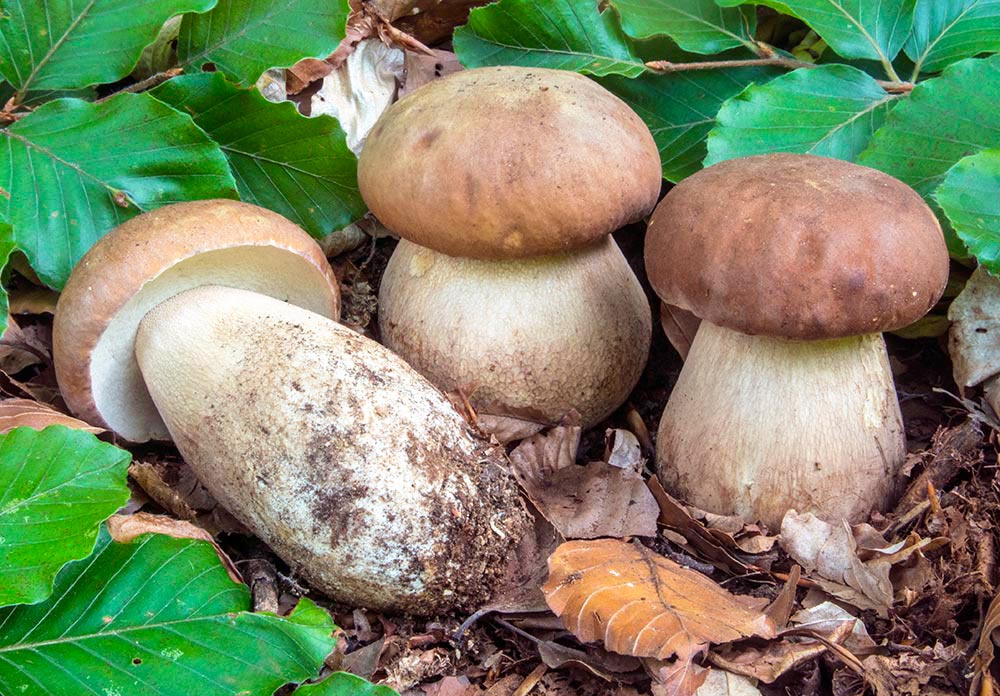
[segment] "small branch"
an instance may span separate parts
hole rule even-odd
[[[817,64],[787,57],[776,52],[774,48],[766,44],[757,43],[755,49],[758,54],[758,58],[681,63],[669,61],[650,61],[645,63],[646,67],[652,71],[662,73],[667,73],[688,71],[748,67],[774,67],[789,70],[818,68]],[[913,83],[901,81],[897,78],[889,81],[881,80],[875,81],[887,92],[895,94],[908,93],[913,89]]]
[[[171,68],[171,69],[158,73],[152,76],[99,99],[94,103],[102,103],[113,97],[123,93],[138,93],[146,91],[155,87],[183,73],[183,68]]]

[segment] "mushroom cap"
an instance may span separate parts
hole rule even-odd
[[[200,285],[221,285],[254,291],[286,301],[335,320],[339,315],[339,291],[331,268],[315,240],[286,218],[260,207],[231,200],[208,200],[168,205],[125,222],[97,242],[74,269],[58,302],[54,325],[54,358],[57,378],[64,399],[73,412],[90,423],[111,429],[127,440],[169,439],[168,432],[152,401],[135,361],[134,346],[138,324],[149,310],[170,297]]]
[[[674,187],[655,209],[646,236],[645,261],[650,282],[663,301],[684,308],[717,325],[745,333],[804,340],[844,337],[900,329],[921,317],[942,297],[949,271],[949,257],[941,229],[933,212],[912,188],[881,172],[841,160],[813,156],[781,153],[728,160],[702,170]]]
[[[379,297],[379,324],[383,343],[444,391],[463,390],[479,413],[520,417],[556,424],[572,410],[579,412],[584,428],[596,424],[624,402],[644,371],[651,338],[651,312],[645,293],[614,240],[610,236],[583,250],[533,259],[490,261],[452,257],[403,240],[397,246],[382,278]]]
[[[624,102],[592,80],[575,73],[558,70],[504,66],[462,71],[425,85],[388,108],[368,136],[359,160],[358,177],[361,193],[372,212],[392,231],[412,242],[449,255],[485,259],[518,258],[556,253],[586,246],[623,225],[645,217],[658,200],[662,176],[658,149],[646,125]]]

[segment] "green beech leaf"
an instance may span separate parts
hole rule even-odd
[[[12,229],[6,221],[0,218],[0,273],[2,273],[8,263],[10,255],[14,250],[15,246]],[[0,336],[2,336],[7,327],[7,320],[9,313],[9,299],[6,289],[0,283]]]
[[[378,686],[350,673],[342,672],[335,672],[318,683],[301,685],[293,693],[298,696],[399,696],[395,690],[385,686]]]
[[[213,7],[217,0],[92,0],[75,2],[71,0],[6,0],[3,4],[4,21],[0,21],[0,73],[21,94],[31,91],[73,89],[115,81],[127,75],[136,64],[144,47],[154,40],[165,21],[172,16],[188,12],[203,12]]]
[[[859,157],[860,163],[886,172],[902,180],[927,197],[937,188],[948,169],[964,157],[985,148],[1000,147],[1000,113],[993,95],[1000,94],[1000,55],[983,59],[966,59],[947,68],[941,76],[916,85],[909,97],[901,101],[892,111],[884,124],[876,133],[870,145]]]
[[[100,524],[128,501],[127,470],[131,458],[128,452],[100,441],[92,434],[59,426],[51,426],[42,431],[21,427],[0,436],[0,605],[40,602],[50,594],[56,573],[68,562],[86,557],[94,548]]]
[[[917,84],[910,95],[894,108],[867,148],[858,158],[859,163],[881,170],[907,183],[920,193],[933,207],[937,205],[931,195],[941,182],[947,171],[961,159],[983,149],[1000,147],[1000,112],[992,95],[1000,94],[1000,55],[988,58],[964,60],[947,67],[940,77]],[[945,217],[943,221],[952,254],[962,255],[963,247],[950,231]]]
[[[753,85],[724,103],[717,116],[717,124],[708,137],[708,156],[705,161],[706,166],[731,158],[774,152],[808,153],[853,161],[867,145],[876,129],[883,123],[894,100],[866,73],[848,66],[828,65],[811,69],[800,69],[779,77],[763,85]]]
[[[189,71],[198,71],[210,63],[237,82],[246,86],[254,84],[263,72],[270,68],[290,67],[303,58],[325,58],[335,50],[346,32],[346,21],[349,10],[348,0],[219,0],[215,9],[205,14],[184,16],[180,30],[177,51],[179,64]]]
[[[53,594],[44,603],[0,609],[0,693],[24,696],[77,696],[81,694],[148,694],[164,696],[231,696],[235,694],[269,694],[287,682],[299,682],[316,675],[334,644],[332,621],[327,613],[305,598],[287,618],[251,613],[248,588],[229,579],[210,543],[157,535],[144,536],[129,544],[113,543],[103,530],[93,554],[64,568],[57,577]]]
[[[621,74],[632,77],[645,73],[644,62],[634,55],[613,13],[598,11],[597,4],[575,0],[503,0],[471,11],[468,24],[454,31],[453,43],[458,58],[467,68],[496,65],[516,65],[570,70],[593,75]]]
[[[904,49],[908,57],[915,62],[914,75],[921,71],[936,72],[956,61],[982,53],[1000,51],[1000,0],[917,0],[912,33]]]
[[[934,196],[951,223],[956,233],[969,250],[988,271],[995,275],[1000,275],[1000,186],[1000,148],[985,149],[974,155],[963,158],[948,171]]]
[[[909,35],[913,20],[915,0],[756,0],[716,0],[720,6],[730,7],[749,3],[766,5],[780,12],[799,17],[822,37],[836,53],[846,58],[870,59],[888,63],[899,53]]]
[[[660,35],[670,36],[683,50],[701,54],[712,54],[736,47],[751,47],[756,23],[755,13],[752,8],[722,8],[713,0],[610,0],[611,4],[619,11],[623,28],[628,35],[640,39]]]
[[[358,190],[356,176],[357,159],[346,145],[345,136],[336,119],[325,115],[309,118],[302,116],[291,102],[270,103],[255,89],[245,90],[232,85],[219,73],[176,77],[150,93],[177,110],[190,114],[198,125],[219,145],[229,161],[242,199],[281,213],[320,238],[362,217],[367,209]]]
[[[635,79],[611,76],[597,80],[605,87],[627,102],[649,127],[660,151],[664,177],[675,182],[698,171],[706,154],[705,139],[715,123],[715,116],[724,101],[743,90],[748,84],[765,82],[784,71],[770,68],[727,68],[663,74],[647,74]]]
[[[134,215],[173,202],[218,197],[237,198],[236,186],[221,150],[187,117],[147,94],[120,94],[100,104],[67,99],[50,102],[0,133],[0,185],[11,194],[7,214],[16,242],[42,280],[53,288],[61,289],[74,265],[94,242],[118,224]]]

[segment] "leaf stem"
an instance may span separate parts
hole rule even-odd
[[[155,74],[141,81],[123,88],[113,93],[96,100],[94,103],[102,103],[113,97],[123,93],[138,93],[146,91],[155,87],[165,82],[174,77],[183,73],[183,68],[170,68],[165,71]]]
[[[818,68],[816,64],[787,57],[778,53],[768,46],[764,45],[758,45],[758,58],[681,63],[669,61],[650,61],[645,63],[646,67],[653,72],[667,73],[697,70],[735,68],[744,67],[775,67],[789,70]],[[910,92],[913,88],[913,83],[901,81],[897,74],[893,80],[879,80],[875,81],[887,92],[897,94]]]

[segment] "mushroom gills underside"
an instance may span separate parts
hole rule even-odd
[[[873,509],[885,509],[897,491],[899,471],[905,457],[905,434],[882,334],[809,342],[746,335],[703,321],[663,414],[658,433],[657,453],[658,473],[667,490],[695,506],[718,514],[736,514],[749,521],[760,520],[776,531],[786,511],[811,512],[830,522],[857,521]]]
[[[528,524],[515,485],[497,454],[492,454],[438,390],[382,346],[312,312],[248,291],[210,286],[189,290],[157,306],[142,320],[136,340],[136,357],[152,398],[182,455],[211,494],[317,588],[332,597],[355,605],[425,614],[478,604],[491,595],[510,550]]]

